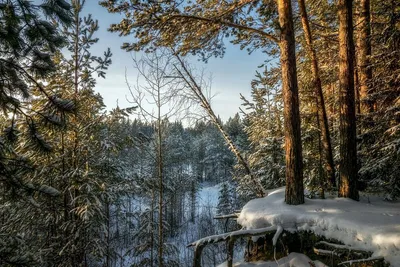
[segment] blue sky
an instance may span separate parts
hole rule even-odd
[[[234,46],[227,43],[227,50],[224,58],[211,58],[207,64],[194,58],[190,61],[199,69],[204,69],[206,75],[211,74],[212,78],[212,94],[216,96],[212,100],[212,106],[216,114],[220,115],[224,121],[238,112],[241,104],[240,93],[246,96],[250,96],[250,83],[254,76],[258,66],[262,64],[266,58],[266,55],[259,52],[255,52],[250,55],[245,51],[241,51],[238,46]],[[128,88],[125,82],[125,69],[127,69],[127,74],[132,81],[136,78],[137,74],[132,66],[131,55],[120,48],[122,42],[129,42],[130,37],[121,37],[116,33],[111,33],[107,31],[110,24],[119,22],[121,17],[117,14],[109,14],[106,9],[98,5],[98,0],[87,0],[83,13],[91,13],[94,19],[98,19],[100,28],[96,35],[100,39],[99,43],[94,46],[92,52],[93,55],[101,55],[109,46],[113,54],[112,64],[107,72],[106,79],[98,79],[98,83],[96,89],[103,97],[108,110],[116,106],[117,100],[120,107],[126,107],[132,105],[125,99],[129,93]]]

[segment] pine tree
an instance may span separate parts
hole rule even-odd
[[[370,70],[373,73],[371,79],[367,79],[366,84],[368,88],[363,104],[367,107],[366,111],[358,117],[358,127],[362,130],[358,137],[360,141],[360,156],[361,168],[359,174],[362,181],[368,183],[372,190],[376,188],[383,189],[388,200],[398,199],[400,196],[399,164],[396,163],[399,161],[400,129],[399,107],[400,83],[399,77],[400,67],[398,59],[400,55],[399,43],[400,37],[399,31],[396,27],[396,21],[400,16],[399,8],[400,4],[396,1],[371,1],[370,5],[371,13],[374,17],[370,24],[371,30],[370,40],[372,49],[370,58],[367,57],[365,62],[367,74]],[[365,43],[369,40],[363,40]],[[372,108],[372,112],[368,108]]]
[[[306,46],[308,51],[308,55],[311,59],[312,79],[315,95],[317,122],[319,133],[318,140],[319,138],[319,151],[321,166],[324,170],[321,180],[322,190],[329,188],[336,187],[335,173],[334,168],[333,155],[331,141],[331,137],[325,104],[325,100],[322,89],[319,61],[316,52],[311,31],[307,12],[305,2],[304,0],[298,0],[301,15],[304,34],[306,41]]]
[[[72,20],[69,4],[62,0],[40,3],[34,4],[29,1],[9,1],[0,5],[1,38],[0,67],[1,71],[0,76],[0,105],[4,117],[9,119],[2,121],[1,126],[4,132],[4,137],[1,141],[0,156],[1,184],[15,193],[23,191],[37,190],[36,186],[28,189],[20,178],[21,173],[29,171],[32,167],[27,158],[21,157],[15,149],[24,136],[33,149],[46,152],[52,150],[40,133],[36,122],[23,111],[29,110],[31,106],[25,104],[31,95],[33,88],[38,88],[41,94],[46,97],[48,105],[58,109],[71,110],[71,106],[64,106],[65,102],[58,98],[45,92],[40,80],[46,77],[57,69],[51,57],[57,50],[65,45],[65,39],[57,30],[56,25],[49,23],[46,19],[54,19],[66,25],[70,24]],[[17,121],[22,116],[25,120],[24,125],[19,125]]]
[[[275,75],[279,75],[275,69],[262,73],[256,72],[256,77],[252,82],[252,99],[249,100],[242,96],[243,106],[242,111],[244,115],[245,125],[245,131],[248,137],[250,144],[250,149],[248,153],[248,158],[252,168],[264,187],[268,189],[281,186],[285,184],[284,165],[283,136],[281,116],[282,108],[282,95],[280,87],[276,82]],[[247,187],[239,183],[239,188],[245,189]]]
[[[229,214],[233,212],[232,203],[232,199],[231,192],[229,186],[230,185],[226,182],[224,182],[221,184],[221,188],[219,192],[217,210],[217,214],[225,215]]]
[[[41,77],[42,83],[36,81],[32,87],[33,100],[29,102],[31,110],[24,113],[29,119],[26,128],[32,137],[36,138],[36,142],[26,142],[27,146],[21,148],[21,152],[34,164],[34,172],[24,174],[25,181],[35,181],[27,184],[33,189],[38,188],[57,197],[62,191],[62,197],[48,199],[40,193],[30,193],[31,204],[43,207],[37,210],[20,209],[17,213],[31,214],[35,221],[26,219],[17,224],[18,231],[25,233],[25,239],[33,249],[40,247],[41,253],[37,253],[37,265],[47,264],[61,266],[74,266],[97,260],[109,252],[103,250],[103,238],[100,230],[104,223],[104,212],[102,204],[109,198],[108,183],[104,178],[113,176],[106,175],[103,164],[107,157],[107,152],[96,137],[100,137],[101,123],[100,111],[104,106],[101,96],[94,94],[95,79],[91,76],[96,73],[104,77],[104,71],[110,63],[111,52],[105,53],[105,59],[92,56],[89,51],[91,45],[98,41],[92,36],[98,28],[97,22],[90,18],[82,19],[79,14],[82,10],[82,2],[73,0],[72,5],[75,17],[71,25],[64,25],[63,32],[68,49],[73,53],[70,61],[57,50],[52,60],[57,71]],[[118,173],[114,166],[107,164],[107,172]],[[32,150],[41,147],[45,154],[32,154]],[[58,191],[49,187],[39,186],[40,183],[48,184],[58,189]],[[48,235],[37,236],[41,232],[48,232]]]
[[[353,31],[352,0],[342,0],[338,2],[339,30],[339,55],[340,59],[339,70],[340,97],[339,101],[340,105],[340,167],[339,192],[339,197],[348,197],[358,201],[359,197],[357,186],[357,174],[358,170],[357,161],[356,132],[355,106],[354,75],[354,54]]]
[[[41,194],[55,197],[60,195],[60,191],[35,179],[34,172],[37,166],[31,160],[33,156],[51,152],[52,148],[44,137],[41,123],[28,114],[32,109],[29,100],[35,87],[40,91],[41,96],[46,97],[46,102],[47,108],[71,112],[74,108],[73,103],[46,92],[41,81],[57,69],[51,57],[56,51],[65,45],[65,39],[57,30],[57,26],[47,21],[53,19],[64,25],[69,25],[72,20],[71,8],[69,4],[62,0],[31,3],[31,1],[7,1],[0,4],[0,42],[2,48],[0,52],[0,104],[3,115],[0,121],[0,125],[3,134],[0,140],[0,185],[3,189],[0,199],[0,217],[2,217],[0,249],[0,264],[23,265],[35,265],[40,257],[35,251],[35,237],[33,229],[18,231],[27,225],[26,208],[39,205],[34,199],[35,195]],[[42,118],[53,126],[60,125],[59,121],[53,117],[43,114]],[[40,113],[46,106],[40,106],[35,111]],[[36,216],[41,216],[43,212],[35,210]],[[33,179],[25,179],[28,175]]]

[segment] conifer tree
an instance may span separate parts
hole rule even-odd
[[[352,0],[342,0],[338,2],[339,30],[339,59],[340,57],[339,65],[340,97],[339,101],[340,107],[340,166],[339,197],[348,197],[358,201],[359,197],[357,186],[357,174],[358,170],[357,161],[356,132],[355,105],[354,76],[354,53],[353,30]]]
[[[315,97],[317,109],[317,121],[319,133],[320,152],[321,166],[324,170],[324,174],[321,180],[322,190],[329,188],[336,187],[335,173],[334,168],[333,156],[329,126],[325,104],[325,100],[322,89],[322,84],[320,74],[320,68],[311,30],[307,12],[306,5],[304,0],[298,0],[301,16],[306,45],[311,62],[312,76],[312,82],[316,96]]]
[[[61,255],[65,255],[71,265],[87,261],[87,252],[92,251],[102,255],[102,248],[97,245],[95,240],[101,240],[99,232],[92,230],[95,225],[99,226],[103,223],[100,219],[104,212],[99,204],[107,199],[107,192],[96,180],[106,177],[103,170],[97,168],[103,165],[95,161],[93,156],[103,149],[102,144],[95,139],[91,139],[99,131],[101,118],[100,113],[104,106],[102,98],[94,93],[93,89],[96,83],[93,75],[104,77],[106,68],[111,64],[111,54],[110,50],[104,53],[104,58],[91,55],[90,49],[98,40],[94,35],[98,29],[98,23],[89,15],[83,18],[82,13],[85,1],[73,0],[71,2],[74,14],[74,19],[71,27],[64,27],[63,31],[68,41],[68,49],[71,53],[70,59],[60,55],[59,64],[59,70],[54,78],[62,83],[50,80],[49,85],[57,87],[63,85],[63,92],[69,95],[73,100],[77,108],[74,112],[68,116],[68,127],[66,132],[61,133],[60,139],[62,160],[61,171],[61,177],[65,177],[61,186],[65,192],[63,202],[64,223],[63,227],[67,236],[71,235],[77,237],[71,240],[65,240]],[[93,234],[92,241],[88,243],[89,235]],[[103,185],[107,186],[104,180]]]
[[[91,76],[95,73],[104,77],[104,71],[110,63],[111,52],[107,51],[104,58],[92,56],[89,51],[91,45],[98,41],[92,36],[98,28],[97,23],[90,17],[84,19],[80,18],[83,1],[72,1],[71,5],[74,13],[74,20],[68,25],[59,25],[63,30],[63,40],[72,54],[70,61],[57,50],[52,58],[54,68],[58,72],[49,73],[44,76],[36,76],[44,83],[32,79],[33,85],[31,90],[34,97],[29,104],[31,109],[22,113],[28,118],[27,129],[47,153],[39,155],[32,154],[32,149],[41,147],[32,142],[28,142],[21,152],[30,157],[35,169],[33,173],[25,173],[24,180],[52,185],[60,191],[41,186],[39,192],[45,191],[56,196],[62,193],[62,197],[49,200],[40,194],[31,194],[31,202],[37,206],[42,205],[41,211],[21,209],[20,213],[37,214],[37,221],[22,220],[18,225],[18,229],[25,234],[27,242],[31,242],[32,249],[41,247],[36,264],[48,264],[62,266],[75,266],[100,259],[88,255],[105,255],[102,244],[104,242],[100,228],[104,224],[102,203],[107,199],[109,181],[101,180],[108,177],[101,168],[106,157],[94,157],[94,155],[107,155],[100,141],[93,137],[100,137],[101,120],[100,111],[104,107],[101,97],[94,93],[95,79]],[[49,227],[48,235],[37,237],[36,233],[42,231],[43,224]],[[46,5],[53,5],[55,1],[51,1]],[[69,7],[69,3],[61,2]],[[38,186],[32,184],[33,189]],[[109,164],[108,169],[112,168]]]
[[[242,96],[243,106],[242,111],[246,122],[245,131],[248,137],[250,144],[250,148],[248,152],[248,156],[251,166],[255,173],[259,178],[264,187],[268,189],[278,187],[284,185],[285,181],[284,176],[284,151],[282,150],[283,142],[283,133],[282,129],[283,125],[281,120],[282,104],[281,90],[279,86],[276,82],[275,76],[277,72],[276,68],[269,71],[265,70],[262,74],[257,71],[256,76],[252,83],[251,101]]]
[[[0,42],[2,48],[0,52],[0,101],[1,111],[6,120],[2,121],[1,127],[5,137],[1,141],[0,155],[1,184],[15,193],[23,191],[27,192],[41,188],[34,185],[27,187],[20,175],[30,170],[32,166],[27,158],[23,157],[15,149],[25,136],[28,147],[41,151],[50,151],[51,147],[45,141],[39,131],[37,123],[25,112],[31,108],[26,101],[31,97],[33,88],[37,88],[42,95],[46,97],[48,105],[65,111],[73,108],[70,104],[65,102],[53,95],[45,92],[40,81],[56,69],[55,65],[51,57],[57,50],[65,45],[65,39],[57,30],[57,26],[47,21],[53,19],[65,25],[69,25],[72,20],[70,5],[63,0],[41,2],[35,4],[30,1],[7,1],[0,5],[0,19],[1,25]],[[23,125],[16,122],[21,118],[25,118]]]
[[[74,108],[70,101],[65,101],[52,94],[46,93],[40,81],[56,70],[52,57],[56,51],[65,45],[65,38],[57,31],[57,27],[48,21],[53,19],[64,25],[69,25],[72,20],[69,4],[62,0],[50,1],[3,1],[0,5],[0,41],[1,45],[0,58],[0,98],[1,116],[0,125],[2,132],[0,140],[0,186],[3,190],[0,199],[0,217],[2,217],[0,244],[0,265],[6,264],[15,265],[35,265],[40,256],[35,251],[35,247],[31,245],[30,241],[35,241],[33,228],[24,231],[25,237],[20,236],[19,230],[28,223],[24,209],[39,205],[33,198],[37,194],[41,194],[55,197],[60,195],[60,191],[49,185],[43,184],[32,173],[38,166],[32,162],[32,158],[41,152],[48,153],[53,149],[44,138],[42,124],[29,115],[32,110],[29,100],[35,87],[39,89],[41,96],[46,97],[46,104],[48,108],[56,109],[71,112]],[[55,126],[60,123],[49,118],[48,122]],[[35,111],[39,113],[46,106],[40,106]],[[36,211],[36,215],[40,216],[42,212]],[[30,179],[25,178],[30,175]]]
[[[363,103],[365,112],[358,117],[358,126],[363,130],[359,136],[361,150],[359,151],[361,166],[360,173],[360,179],[372,188],[380,188],[384,190],[388,200],[398,199],[400,195],[400,181],[399,177],[400,169],[398,164],[400,143],[400,121],[399,112],[400,102],[399,98],[400,92],[400,66],[398,58],[400,57],[400,32],[396,24],[400,15],[400,3],[396,1],[370,1],[371,16],[373,13],[373,20],[368,24],[367,14],[359,13],[360,19],[364,19],[363,24],[367,28],[361,29],[362,33],[367,34],[369,25],[371,30],[370,40],[362,40],[367,49],[370,41],[371,49],[371,56],[364,59],[366,75],[372,75],[370,79],[366,80],[367,91]],[[359,1],[367,6],[369,1]],[[361,62],[357,61],[360,67]]]

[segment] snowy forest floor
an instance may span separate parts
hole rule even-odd
[[[192,248],[188,248],[187,245],[194,241],[207,236],[224,233],[224,223],[213,218],[217,213],[217,208],[219,201],[220,191],[223,183],[219,184],[205,182],[200,184],[199,189],[196,194],[195,217],[194,221],[190,220],[192,210],[188,209],[185,213],[185,220],[177,228],[174,236],[169,236],[166,240],[167,243],[172,244],[177,248],[179,261],[180,266],[192,266],[194,253]],[[215,244],[207,247],[203,252],[202,258],[203,266],[216,266],[226,260],[226,244]],[[148,200],[141,198],[137,198],[132,201],[131,206],[137,211],[142,211],[149,208]],[[123,258],[122,266],[129,266],[141,260],[135,257],[128,257],[126,251],[122,251],[120,255],[125,255]],[[238,243],[235,249],[236,260],[240,260],[244,254],[245,241]],[[187,208],[191,207],[189,203],[190,199],[189,193],[185,198]],[[237,225],[233,222],[232,228]]]
[[[291,253],[286,257],[282,258],[276,261],[271,261],[267,262],[263,261],[251,262],[237,262],[232,265],[235,267],[254,267],[252,266],[261,267],[308,267],[312,266],[317,267],[326,267],[328,266],[324,264],[319,261],[313,261],[309,259],[306,255],[298,253]],[[227,263],[225,261],[224,263],[218,266],[219,267],[227,267]]]
[[[188,248],[187,245],[201,238],[212,235],[224,233],[224,223],[213,218],[217,215],[217,210],[222,184],[202,183],[197,194],[196,217],[196,221],[193,223],[188,223],[187,227],[182,228],[182,232],[177,237],[172,239],[171,241],[179,249],[181,262],[185,263],[185,266],[191,266],[192,264],[194,253],[193,248]],[[219,244],[213,244],[205,248],[202,254],[202,258],[203,266],[216,266],[226,260],[226,245],[221,243]],[[238,242],[235,247],[235,260],[239,261],[244,256],[245,241],[241,242]],[[231,222],[235,225],[237,223]]]
[[[315,234],[340,241],[351,249],[358,249],[373,252],[372,257],[377,257],[381,256],[393,266],[400,266],[400,202],[385,202],[381,196],[362,195],[359,202],[343,198],[329,197],[326,199],[305,199],[305,204],[295,206],[284,204],[284,197],[285,189],[281,188],[276,190],[271,191],[267,197],[252,200],[244,206],[238,219],[238,223],[247,229],[257,229],[272,226],[281,227],[285,230],[290,232],[305,231],[311,231]],[[266,263],[258,266],[271,266]]]
[[[250,200],[243,208],[238,219],[240,226],[235,229],[238,230],[242,227],[247,230],[269,227],[276,229],[280,227],[289,232],[311,231],[316,235],[341,242],[346,249],[369,251],[373,253],[371,257],[382,257],[394,267],[400,267],[400,202],[384,202],[383,197],[376,195],[361,195],[359,202],[348,199],[329,196],[325,199],[305,199],[305,204],[294,206],[284,204],[284,188],[269,191],[268,197]],[[193,248],[188,248],[187,245],[202,238],[224,233],[224,223],[214,218],[217,213],[221,184],[212,184],[202,183],[196,195],[195,221],[185,220],[174,236],[170,237],[166,240],[177,248],[180,266],[191,266],[193,262]],[[257,262],[247,263],[243,261],[246,244],[246,240],[235,241],[234,257],[235,266],[246,267],[250,266],[271,267],[297,267],[310,266],[324,267],[326,263],[310,260],[313,255],[305,255],[298,253],[292,253],[283,258],[267,262]],[[202,254],[202,266],[215,266],[224,267],[227,255],[225,242],[206,246]],[[135,205],[141,209],[146,208],[146,203],[136,201]],[[134,263],[135,259],[125,259],[124,264]]]

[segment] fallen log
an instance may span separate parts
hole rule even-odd
[[[236,238],[245,237],[260,236],[269,233],[274,232],[278,229],[277,228],[276,226],[272,226],[268,227],[258,229],[242,230],[240,230],[226,233],[215,235],[210,236],[202,238],[194,242],[190,243],[187,247],[198,246],[204,246],[208,244],[222,242],[234,237]]]
[[[239,214],[238,213],[234,213],[232,214],[222,215],[218,215],[214,216],[214,219],[225,219],[234,218],[238,218]]]
[[[227,257],[228,263],[228,267],[231,267],[233,263],[233,253],[234,243],[238,238],[259,236],[278,231],[281,232],[283,228],[280,226],[272,226],[264,228],[245,230],[241,230],[210,236],[200,239],[187,245],[187,247],[195,247],[194,255],[194,259],[193,266],[196,267],[201,267],[201,254],[205,246],[209,244],[227,241],[228,247],[228,253]]]

